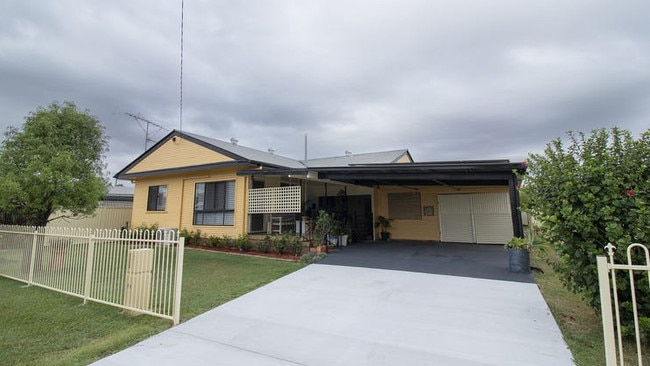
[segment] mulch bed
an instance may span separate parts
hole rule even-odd
[[[236,248],[228,248],[208,246],[192,245],[186,245],[185,247],[189,248],[221,252],[233,254],[251,256],[264,257],[278,259],[295,261],[300,260],[300,256],[296,256],[290,253],[279,254],[275,252],[271,252],[265,253],[254,250],[252,250],[245,252],[240,250]]]

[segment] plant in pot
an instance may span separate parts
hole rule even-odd
[[[505,248],[507,249],[509,257],[509,270],[512,272],[522,273],[526,273],[530,272],[530,250],[531,246],[529,242],[524,238],[514,237],[505,244]]]
[[[381,240],[387,241],[390,240],[390,233],[388,230],[391,226],[390,220],[391,221],[393,220],[386,218],[383,216],[378,216],[376,221],[375,224],[375,228],[381,228],[380,230]]]
[[[313,232],[313,245],[316,249],[317,252],[326,251],[326,242],[327,238],[335,224],[333,219],[330,214],[325,211],[321,210],[317,216]]]

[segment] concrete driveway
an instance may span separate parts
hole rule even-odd
[[[440,274],[422,270],[426,263],[418,253],[433,253],[415,243],[412,250],[394,245],[393,259],[377,257],[375,262],[369,260],[374,250],[391,250],[391,245],[383,243],[376,247],[367,244],[345,248],[340,253],[332,254],[320,264],[313,264],[96,363],[102,365],[360,365],[573,365],[572,358],[557,326],[536,285],[528,280],[485,279],[479,276]],[[431,258],[434,268],[436,259],[445,265],[438,265],[446,272],[453,268],[464,268],[456,251],[473,249],[450,245],[449,250]],[[398,268],[379,268],[382,259],[393,266]],[[407,270],[408,257],[412,257],[414,271]],[[351,258],[358,255],[365,263],[354,262]],[[356,253],[365,248],[366,256]],[[466,258],[471,263],[473,256],[468,254]]]

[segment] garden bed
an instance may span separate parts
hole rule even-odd
[[[199,245],[185,245],[186,248],[200,249],[205,250],[242,255],[251,256],[264,257],[269,258],[295,261],[300,260],[301,256],[298,256],[291,253],[286,253],[280,254],[276,252],[263,252],[255,250],[243,251],[239,249],[235,248],[219,247]]]

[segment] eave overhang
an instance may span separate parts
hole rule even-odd
[[[130,173],[124,173],[114,176],[118,179],[122,179],[126,180],[144,177],[153,176],[176,174],[209,170],[243,167],[248,168],[255,165],[255,164],[249,161],[228,161],[230,162],[225,162],[210,164],[206,164],[191,166],[175,168],[164,169]]]
[[[516,177],[515,173],[525,174],[526,169],[525,164],[499,160],[495,161],[438,162],[431,163],[381,164],[355,165],[343,167],[329,167],[304,169],[263,169],[238,171],[238,175],[254,176],[259,175],[288,176],[309,176],[324,180],[337,181],[350,184],[366,186],[407,185],[456,185],[460,186],[473,185],[509,185]]]

